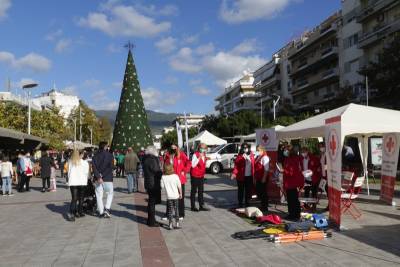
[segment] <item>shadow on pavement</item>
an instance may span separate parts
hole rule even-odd
[[[46,207],[47,208],[51,211],[55,213],[59,213],[64,219],[68,221],[68,215],[69,207],[70,203],[65,201],[63,205],[47,204]]]

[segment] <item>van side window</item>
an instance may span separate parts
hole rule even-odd
[[[233,154],[237,153],[236,150],[236,145],[234,144],[230,144],[228,145],[223,149],[221,150],[220,154]]]

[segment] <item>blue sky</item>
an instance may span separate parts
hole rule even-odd
[[[95,109],[117,109],[127,54],[123,45],[129,40],[135,43],[134,56],[146,108],[166,112],[211,113],[214,108],[214,98],[222,92],[224,85],[240,77],[244,70],[252,71],[266,61],[284,44],[307,29],[311,29],[331,14],[340,9],[340,0],[209,0],[205,1],[185,0],[166,1],[124,0],[95,1],[83,0],[42,0],[38,1],[0,0],[0,89],[4,88],[9,77],[14,91],[27,81],[36,81],[41,85],[34,91],[34,95],[49,90],[56,84],[57,89],[76,94]]]

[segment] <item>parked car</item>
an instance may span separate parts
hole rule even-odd
[[[234,166],[234,161],[239,151],[241,143],[227,143],[229,144],[224,144],[216,147],[207,153],[207,159],[206,166],[208,171],[213,174],[217,174],[224,170],[231,170]],[[249,143],[253,152],[257,149],[254,143]]]

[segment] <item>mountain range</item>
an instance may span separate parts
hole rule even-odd
[[[146,110],[148,119],[149,125],[153,134],[161,134],[164,127],[170,127],[177,116],[181,115],[180,114],[174,113],[166,113],[158,112],[150,110]],[[112,126],[114,126],[115,121],[117,113],[117,110],[96,110],[96,115],[99,117],[107,117],[109,120]]]

